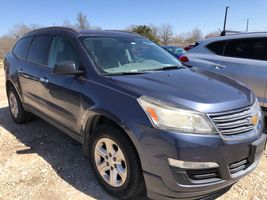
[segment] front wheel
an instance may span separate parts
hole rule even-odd
[[[122,199],[132,199],[142,193],[145,189],[143,177],[141,168],[138,157],[133,145],[126,136],[124,132],[115,127],[106,125],[98,128],[96,130],[93,134],[91,141],[90,150],[90,159],[92,167],[95,173],[98,180],[105,190],[112,195],[118,197]]]

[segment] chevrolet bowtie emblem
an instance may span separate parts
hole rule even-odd
[[[258,117],[259,116],[255,115],[251,117],[251,123],[254,125],[252,126],[256,126],[258,122]]]

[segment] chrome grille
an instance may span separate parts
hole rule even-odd
[[[251,107],[247,107],[245,108],[222,113],[210,114],[209,116],[220,132],[221,134],[226,135],[232,135],[244,133],[253,130],[254,126],[251,121],[252,113],[253,113]]]

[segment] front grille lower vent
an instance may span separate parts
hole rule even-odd
[[[246,169],[248,168],[246,167],[248,167],[250,163],[249,163],[248,159],[243,159],[243,160],[229,164],[229,168],[230,174],[234,174]]]
[[[210,169],[198,170],[187,170],[187,173],[190,179],[195,180],[204,180],[209,179],[220,178],[218,171],[215,167],[214,169]]]

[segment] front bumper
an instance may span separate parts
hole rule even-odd
[[[266,135],[257,135],[241,141],[227,141],[218,135],[208,135],[210,136],[166,132],[152,128],[133,124],[127,124],[128,131],[138,151],[144,173],[148,196],[153,199],[197,199],[209,197],[216,195],[219,191],[223,192],[241,178],[255,169],[258,163],[258,158],[254,158],[251,144],[258,140],[266,141]],[[201,162],[214,162],[218,164],[219,168],[204,170],[188,170],[170,166],[168,162],[168,158],[184,161]]]

